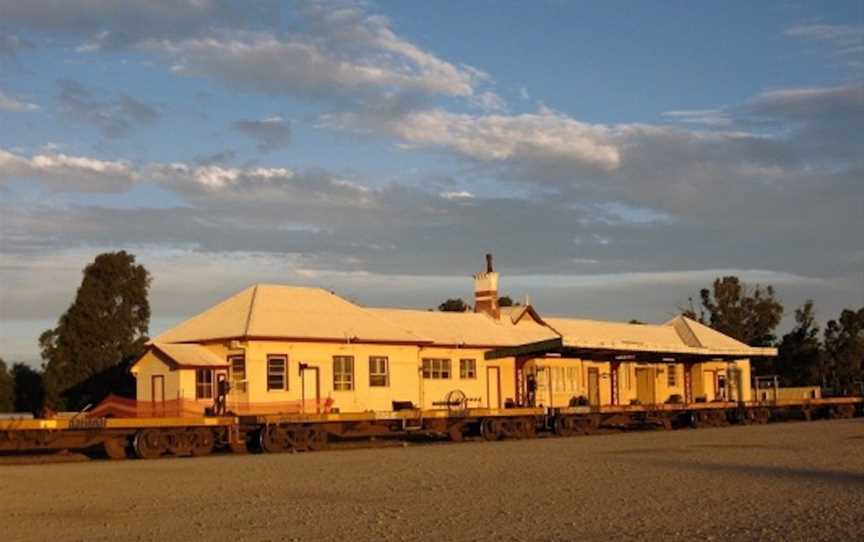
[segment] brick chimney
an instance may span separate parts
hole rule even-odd
[[[494,272],[492,254],[486,254],[486,272],[478,273],[474,274],[474,311],[484,313],[498,320],[500,314],[498,303],[498,273]]]

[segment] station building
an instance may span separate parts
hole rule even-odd
[[[503,409],[513,406],[561,406],[588,405],[595,408],[672,403],[751,401],[750,358],[776,355],[776,348],[753,348],[682,315],[660,325],[634,324],[541,316],[532,306],[498,307],[498,278],[489,258],[485,272],[474,275],[474,311],[461,313],[361,307],[323,289],[269,284],[255,284],[154,338],[130,370],[137,380],[137,405],[141,415],[199,414],[212,405],[221,381],[228,382],[227,409],[238,414],[390,411],[401,408],[444,408],[457,395],[471,408]]]

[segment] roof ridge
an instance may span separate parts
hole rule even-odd
[[[670,321],[672,323],[671,326],[676,332],[684,343],[685,345],[693,347],[700,347],[704,348],[705,346],[700,340],[690,325],[688,319],[682,315],[678,315]],[[682,324],[684,329],[682,331],[681,326]],[[676,325],[676,323],[680,323],[681,325]]]
[[[431,338],[425,337],[421,334],[397,324],[386,318],[378,314],[376,314],[369,308],[356,305],[354,306],[369,316],[390,326],[397,328],[421,341],[428,342],[434,342]]]
[[[257,295],[258,289],[260,284],[256,283],[253,287],[253,290],[247,315],[246,323],[244,332],[244,336],[248,337],[251,326],[253,316],[253,312]]]

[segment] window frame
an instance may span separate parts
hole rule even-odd
[[[202,400],[213,399],[215,394],[214,392],[215,378],[214,370],[211,368],[196,368],[195,373],[195,394],[196,400]],[[206,375],[208,378],[202,378],[202,375]]]
[[[289,391],[290,387],[289,382],[289,359],[287,354],[267,354],[266,361],[266,392],[276,392]],[[282,363],[281,375],[271,369],[271,362],[275,362],[280,360]],[[282,386],[280,387],[270,384],[276,376],[280,376],[282,380]]]
[[[232,391],[243,393],[246,393],[248,388],[247,382],[246,361],[245,354],[228,354],[227,359],[229,366],[229,380]],[[238,360],[242,362],[242,379],[237,378],[237,371],[235,364]]]
[[[389,356],[369,356],[369,387],[389,387],[390,383],[389,372]],[[380,378],[383,377],[383,384],[381,380],[373,381],[373,378]],[[377,364],[382,364],[379,366],[374,368],[377,370],[373,371],[373,366]],[[383,366],[383,372],[381,369]]]
[[[677,365],[673,364],[667,364],[666,370],[667,372],[667,387],[678,387],[678,376]]]
[[[450,380],[452,373],[452,360],[449,358],[423,358],[421,367],[423,379],[438,380]]]
[[[459,361],[459,379],[476,380],[477,378],[477,366],[475,358],[461,358]]]
[[[341,392],[350,392],[355,390],[355,367],[353,355],[333,355],[333,390]],[[350,362],[350,371],[346,370],[344,366],[345,362]]]

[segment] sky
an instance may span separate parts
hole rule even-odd
[[[785,329],[796,305],[813,298],[822,323],[864,299],[864,0],[821,2],[490,2],[245,2],[222,0],[149,1],[120,4],[110,0],[0,0],[0,358],[39,365],[38,334],[52,326],[74,297],[83,267],[102,251],[126,249],[151,271],[152,335],[255,282],[322,286],[364,306],[433,307],[447,297],[472,298],[471,273],[483,270],[485,252],[494,252],[502,293],[533,304],[542,314],[661,323],[675,314],[716,277],[733,274],[752,284],[773,285],[786,306]]]

